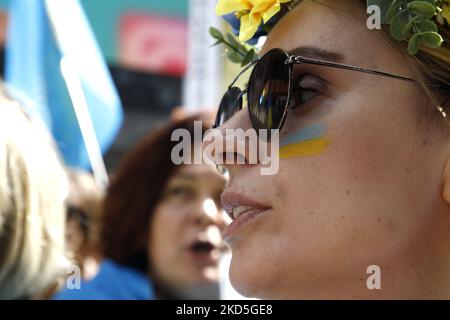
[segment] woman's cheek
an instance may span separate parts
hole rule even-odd
[[[378,137],[367,130],[360,134],[347,130],[345,125],[338,129],[330,128],[325,137],[328,142],[326,150],[319,154],[308,157],[293,158],[280,161],[279,183],[274,182],[284,191],[273,197],[277,197],[273,202],[279,204],[280,220],[286,216],[285,227],[300,230],[307,233],[320,232],[319,228],[327,228],[331,224],[335,225],[334,230],[345,229],[349,227],[346,220],[353,215],[359,216],[355,223],[362,218],[372,222],[370,216],[364,212],[372,212],[374,207],[381,208],[383,203],[380,198],[386,190],[386,172],[391,171],[386,166],[380,165],[380,152],[376,152],[377,145],[384,146],[383,142],[376,141]],[[282,189],[282,185],[290,187]]]

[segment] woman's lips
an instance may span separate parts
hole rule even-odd
[[[223,238],[225,241],[231,239],[238,231],[240,227],[257,216],[261,213],[271,208],[261,204],[251,199],[246,197],[241,194],[229,192],[224,192],[222,195],[222,203],[225,210],[232,220],[233,220],[231,224],[227,226],[223,232]]]

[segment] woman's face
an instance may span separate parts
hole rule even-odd
[[[163,193],[163,198],[157,207],[150,226],[149,247],[149,254],[152,267],[152,275],[158,279],[168,289],[178,294],[193,294],[197,288],[200,293],[217,284],[219,278],[218,262],[221,256],[222,244],[221,232],[225,226],[224,215],[220,200],[220,195],[225,185],[225,179],[217,173],[214,167],[207,165],[184,165],[179,168],[169,180]]]
[[[429,276],[421,273],[428,254],[435,254],[439,247],[434,240],[447,231],[440,225],[443,203],[440,194],[441,173],[448,146],[439,130],[432,125],[427,116],[425,96],[416,85],[408,82],[356,72],[315,66],[294,66],[294,96],[296,87],[306,88],[311,93],[304,98],[305,102],[291,111],[280,134],[280,141],[309,126],[320,127],[327,147],[313,155],[280,158],[280,167],[276,176],[260,175],[259,165],[226,165],[231,178],[223,196],[225,204],[253,203],[255,207],[267,208],[236,228],[227,239],[232,251],[230,276],[233,286],[244,295],[266,298],[310,298],[363,297],[380,294],[378,290],[368,290],[366,283],[368,276],[367,269],[371,264],[381,267],[383,293],[393,293],[410,285],[396,281],[406,274],[416,281]],[[280,21],[268,36],[262,54],[273,48],[281,48],[313,58],[325,59],[414,78],[405,56],[396,52],[379,33],[367,29],[365,8],[354,1],[304,1]],[[251,127],[247,109],[242,109],[219,129],[241,128],[245,130]]]

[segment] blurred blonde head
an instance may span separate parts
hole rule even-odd
[[[18,104],[7,97],[2,87],[0,91],[0,158],[0,299],[32,298],[55,283],[57,276],[63,273],[66,261],[64,257],[64,225],[65,221],[64,206],[64,200],[67,194],[67,184],[63,170],[49,134],[40,122],[32,121],[27,117]]]

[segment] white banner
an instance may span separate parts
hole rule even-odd
[[[186,76],[184,80],[183,95],[183,105],[189,113],[210,108],[216,108],[220,100],[221,79],[223,64],[220,46],[211,47],[215,40],[209,34],[209,29],[212,25],[220,30],[221,18],[215,15],[216,0],[189,0],[188,42],[188,59]]]

